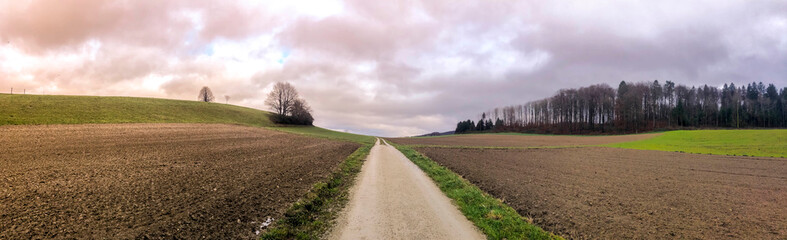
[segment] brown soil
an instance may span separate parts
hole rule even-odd
[[[357,148],[357,144],[310,138],[257,128],[228,125],[196,124],[109,124],[95,125],[0,126],[0,239],[61,238],[102,238],[116,239],[139,238],[253,238],[268,217],[279,218],[289,205],[305,194],[315,182],[326,178],[335,167]]]
[[[569,238],[582,239],[655,239],[670,238],[695,239],[787,239],[787,161],[775,158],[734,157],[594,147],[589,148],[539,149],[474,149],[418,148],[419,151],[461,175],[484,190],[508,203],[524,216],[532,216],[536,225]]]
[[[571,136],[549,135],[512,135],[482,134],[454,135],[442,137],[402,138],[387,139],[394,143],[408,145],[436,145],[459,146],[509,147],[528,147],[551,146],[568,146],[591,145],[597,145],[640,140],[651,138],[661,133],[656,133],[652,134],[623,135],[607,136]]]

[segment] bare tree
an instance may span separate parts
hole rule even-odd
[[[198,101],[209,102],[210,102],[214,101],[214,97],[211,90],[206,86],[204,86],[200,91],[198,97]]]
[[[273,90],[269,93],[265,102],[271,109],[275,111],[275,114],[271,116],[271,120],[276,123],[285,124],[308,125],[312,125],[314,119],[311,114],[311,109],[304,99],[299,98],[297,91],[292,85],[286,82],[277,82],[274,86]]]
[[[298,98],[298,94],[296,89],[290,84],[286,82],[277,82],[274,86],[273,90],[269,93],[265,103],[279,115],[287,115],[290,113],[291,109],[295,102]]]
[[[312,125],[314,119],[311,114],[311,109],[309,105],[302,99],[298,99],[294,101],[291,111],[291,121],[293,124],[306,125]]]
[[[229,101],[231,97],[228,95],[223,96],[225,97],[225,102],[226,100],[225,104],[228,104],[228,100]]]

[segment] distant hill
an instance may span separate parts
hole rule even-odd
[[[50,95],[22,95],[0,94],[0,125],[55,124],[112,123],[224,123],[254,126],[273,126],[268,117],[271,113],[255,109],[219,103],[150,98],[124,97],[74,96]]]
[[[435,136],[439,136],[450,135],[454,134],[454,131],[447,131],[445,132],[434,132],[426,134],[415,136],[413,137],[420,137]]]

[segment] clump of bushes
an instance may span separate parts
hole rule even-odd
[[[311,114],[311,109],[304,99],[299,98],[297,91],[291,84],[284,82],[277,82],[272,90],[269,94],[265,104],[276,112],[270,117],[271,121],[278,124],[305,125],[312,125],[314,120]]]

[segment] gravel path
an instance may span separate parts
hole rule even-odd
[[[329,234],[329,239],[481,239],[485,238],[473,224],[465,218],[462,214],[428,177],[422,171],[395,148],[386,144],[382,144],[378,141],[377,145],[373,147],[367,161],[364,165],[355,186],[351,189],[350,200],[347,207],[339,218],[335,230]]]

